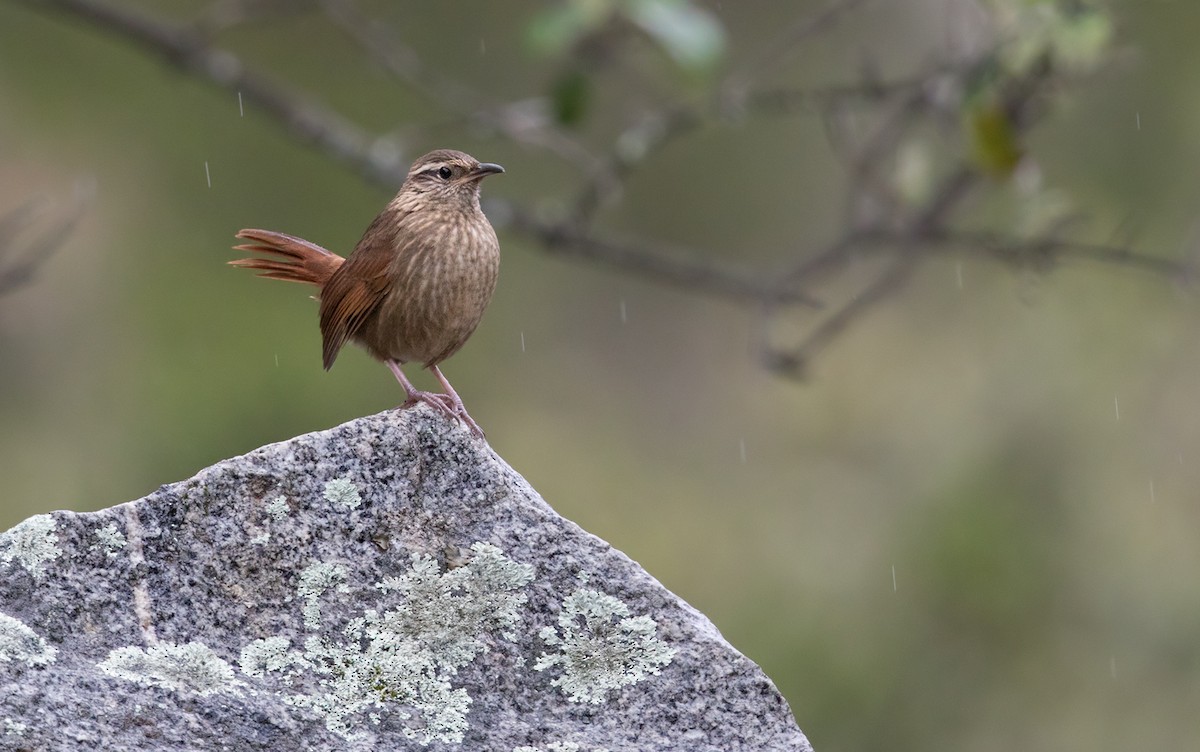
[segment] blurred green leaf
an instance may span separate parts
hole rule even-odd
[[[555,119],[562,125],[572,126],[577,124],[583,119],[589,103],[591,94],[591,84],[587,75],[579,70],[572,70],[559,78],[553,86],[551,94]]]
[[[581,38],[605,25],[615,12],[615,0],[567,0],[569,1],[544,10],[533,17],[526,30],[526,41],[536,53],[547,55],[561,54]]]
[[[1022,158],[1023,152],[1007,113],[995,101],[975,100],[968,103],[965,120],[972,161],[985,172],[997,178],[1008,178]]]
[[[603,30],[615,19],[620,18],[644,32],[678,65],[689,70],[705,69],[715,64],[723,54],[725,47],[725,32],[716,17],[687,0],[569,0],[535,15],[526,31],[527,42],[534,51],[544,55],[562,55],[582,40]]]
[[[902,146],[898,151],[893,174],[893,181],[899,196],[911,205],[927,200],[933,184],[933,162],[931,150],[926,142],[910,141]]]
[[[1073,68],[1089,69],[1099,63],[1113,36],[1113,25],[1111,19],[1101,11],[1084,11],[1076,14],[1061,25],[1054,40],[1054,51],[1059,61]]]
[[[656,40],[680,66],[690,69],[706,68],[716,63],[723,53],[725,42],[723,27],[708,11],[698,8],[686,0],[629,0],[628,13],[630,20]]]
[[[1085,3],[1078,0],[1067,2],[1060,0],[1023,0],[1019,4],[1009,0],[991,3],[993,14],[1003,38],[1007,40],[1001,54],[1002,62],[1011,73],[1020,74],[1026,71],[1046,54],[1058,65],[1074,70],[1089,70],[1101,62],[1113,35],[1113,24],[1107,12],[1096,3]]]

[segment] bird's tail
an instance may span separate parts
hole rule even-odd
[[[228,261],[231,266],[258,270],[261,277],[311,284],[321,288],[334,272],[345,261],[342,257],[306,240],[281,233],[258,229],[242,229],[235,237],[253,242],[234,246],[235,250],[266,255],[267,257],[252,256]]]

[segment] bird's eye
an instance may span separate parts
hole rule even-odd
[[[437,171],[438,176],[443,180],[447,180],[451,178],[453,174],[452,170],[448,167],[444,166]]]

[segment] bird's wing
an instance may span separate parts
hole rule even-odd
[[[323,363],[326,370],[331,367],[338,353],[347,340],[356,334],[381,303],[387,290],[387,270],[391,259],[387,253],[355,253],[334,273],[321,291],[320,302],[320,324],[323,340]]]

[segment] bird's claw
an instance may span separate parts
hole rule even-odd
[[[451,419],[461,420],[476,437],[485,438],[484,432],[469,414],[461,401],[448,394],[424,391],[417,391],[410,394],[401,407],[402,409],[410,407],[420,403],[424,403]]]

